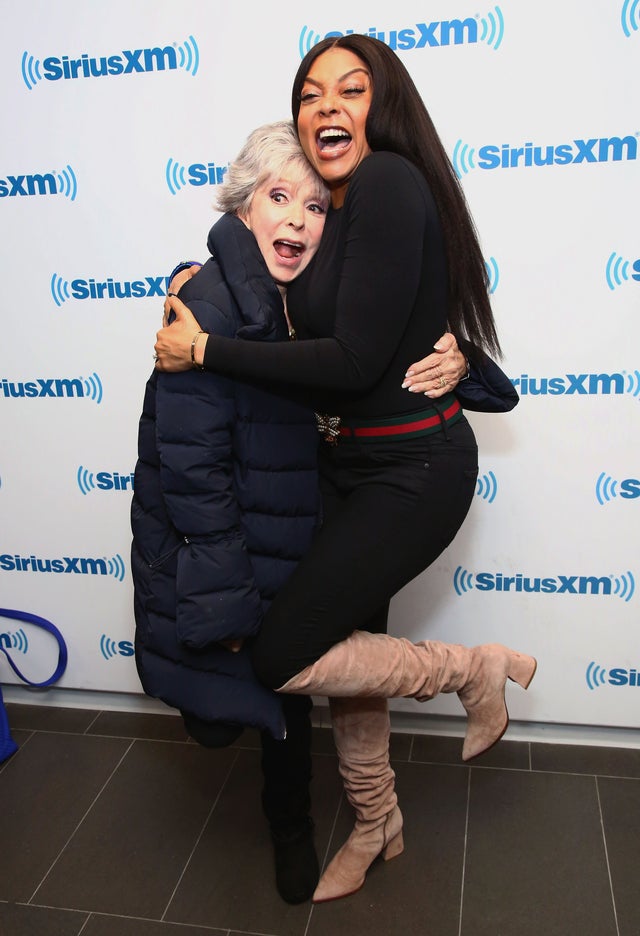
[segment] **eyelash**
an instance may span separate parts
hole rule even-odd
[[[340,93],[344,95],[359,95],[364,93],[367,89],[363,86],[354,86],[343,89]],[[300,101],[302,104],[309,103],[319,97],[321,93],[314,91],[309,91],[301,94]]]
[[[286,199],[286,194],[279,190],[272,190],[269,197],[277,204],[281,204],[280,199]],[[311,203],[307,207],[315,213],[325,214],[326,212],[325,208],[320,203]]]

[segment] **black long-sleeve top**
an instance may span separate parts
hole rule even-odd
[[[218,373],[284,385],[284,392],[310,400],[317,410],[345,417],[375,418],[425,409],[425,399],[400,388],[408,366],[431,351],[433,344],[446,330],[446,264],[441,228],[433,198],[424,177],[410,162],[395,154],[380,151],[367,157],[353,174],[342,209],[330,209],[319,249],[308,269],[288,288],[288,311],[300,341],[285,343],[242,342],[212,335],[206,345],[203,366]]]

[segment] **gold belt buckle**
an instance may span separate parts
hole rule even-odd
[[[324,441],[333,445],[337,444],[339,438],[341,418],[339,417],[316,413],[317,425],[319,431]]]

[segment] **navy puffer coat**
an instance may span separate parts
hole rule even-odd
[[[319,499],[316,466],[318,436],[312,411],[260,387],[194,370],[173,374],[153,373],[147,384],[141,421],[132,510],[132,570],[135,590],[136,662],[144,691],[202,719],[268,729],[275,738],[284,737],[284,721],[278,696],[261,685],[253,674],[246,646],[236,654],[219,645],[219,641],[256,635],[264,611],[309,547],[316,524]],[[210,230],[208,246],[213,256],[180,291],[180,298],[190,307],[203,330],[243,340],[272,341],[288,339],[281,299],[251,233],[237,217],[225,214]]]

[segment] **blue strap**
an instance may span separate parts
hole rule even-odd
[[[63,635],[53,623],[39,616],[23,611],[0,608],[0,617],[4,617],[17,620],[43,628],[54,636],[58,644],[59,652],[57,668],[51,677],[41,682],[35,682],[24,676],[14,662],[4,646],[0,642],[0,649],[5,655],[12,669],[17,676],[26,683],[34,687],[46,687],[57,681],[63,674],[67,665],[68,656],[66,644]]]
[[[0,764],[7,759],[19,749],[11,735],[6,712],[3,702],[2,693],[0,689]]]

